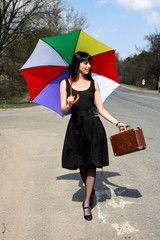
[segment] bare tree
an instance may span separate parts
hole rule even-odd
[[[149,52],[156,53],[159,57],[160,55],[160,32],[159,34],[157,30],[156,29],[156,33],[147,35],[144,39],[148,41],[148,45],[147,46],[149,50]]]
[[[29,33],[33,32],[38,29],[42,32],[43,29],[48,29],[49,31],[48,35],[55,35],[70,31],[72,31],[82,27],[85,28],[87,27],[86,22],[86,17],[77,13],[75,14],[73,9],[67,9],[63,4],[62,6],[61,0],[5,0],[1,0],[0,11],[0,57],[7,51],[11,43],[16,39],[17,35],[22,34]]]
[[[1,83],[0,90],[0,99],[2,92],[7,92],[3,89],[9,89],[10,85],[13,91],[7,91],[8,95],[6,95],[6,99],[11,95],[22,93],[27,90],[26,84],[19,71],[18,70],[24,63],[30,55],[35,47],[37,43],[39,38],[53,36],[64,33],[87,27],[86,22],[86,15],[75,13],[73,8],[67,7],[62,4],[61,0],[0,0],[0,75],[6,75],[8,79],[7,84],[3,87]]]
[[[150,56],[152,62],[151,67],[152,74],[154,77],[155,81],[159,81],[158,80],[160,76],[160,32],[159,34],[157,30],[156,33],[148,35],[149,36],[145,36],[145,38],[148,42],[148,46],[147,46],[149,50]]]
[[[38,15],[42,9],[53,1],[43,0],[44,1],[38,0],[1,0],[0,11],[0,55],[1,57],[3,53],[7,51],[9,45],[13,42],[17,35],[18,34],[27,31],[27,25],[28,27],[29,28],[34,28],[38,22],[34,21],[37,19]]]

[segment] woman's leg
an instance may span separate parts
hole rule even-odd
[[[80,174],[83,182],[86,187],[86,181],[87,173],[87,169],[83,168],[80,168]]]
[[[96,168],[92,169],[87,169],[86,182],[86,195],[84,203],[84,207],[88,207],[89,205],[90,199],[93,189],[95,183],[96,175]],[[90,215],[90,209],[85,209],[85,215]]]

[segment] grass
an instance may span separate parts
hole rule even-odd
[[[28,97],[24,96],[25,97],[12,97],[9,99],[8,100],[0,99],[0,109],[13,108],[22,108],[34,106],[37,104],[33,103],[30,103],[30,99]]]

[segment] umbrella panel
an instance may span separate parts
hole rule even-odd
[[[102,75],[108,78],[113,80],[113,82],[116,81],[118,83],[120,83],[118,78],[117,69],[116,71],[115,54],[115,50],[111,51],[109,51],[101,54],[95,55],[97,56],[92,57],[92,72],[96,73],[100,75]]]
[[[68,65],[64,59],[50,46],[40,39],[37,44],[37,45],[32,54],[27,61],[23,66],[21,69],[21,70],[27,68],[43,66],[68,66]]]
[[[90,54],[92,56],[105,52],[107,52],[115,49],[111,48],[95,39],[89,35],[87,34],[82,30],[81,30],[77,43],[76,47],[75,52],[82,51],[86,52]]]
[[[30,68],[21,70],[22,73],[27,83],[29,91],[29,95],[31,99],[31,101],[46,87],[48,83],[49,83],[55,78],[62,73],[68,68],[66,67],[58,67],[46,66],[42,66],[40,67]]]
[[[64,79],[70,78],[69,77],[69,70],[67,70],[61,74],[47,85],[34,99],[33,102],[36,103],[40,104],[53,110],[59,114],[62,115],[61,111],[60,100],[60,82]]]
[[[92,74],[93,79],[97,81],[99,85],[101,98],[102,100],[103,103],[109,95],[119,86],[119,84],[111,79],[108,78],[101,75],[100,75],[93,73]]]
[[[65,34],[60,35],[46,38],[42,38],[43,41],[47,43],[59,53],[63,59],[65,59],[68,64],[71,64],[72,59],[75,49],[79,35],[81,30],[79,30]]]

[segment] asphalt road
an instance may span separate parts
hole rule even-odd
[[[120,86],[120,87],[116,88],[118,89],[112,93],[111,98],[113,97],[116,98],[127,101],[133,104],[135,104],[139,106],[147,108],[152,111],[155,111],[160,112],[160,95],[158,92],[152,91],[134,91]],[[153,92],[155,93],[152,93]]]
[[[92,210],[93,219],[90,223],[83,219],[82,204],[84,197],[84,187],[80,179],[78,171],[70,171],[61,168],[61,152],[66,128],[69,117],[63,119],[49,109],[39,106],[24,109],[6,110],[0,110],[0,240],[7,240],[87,240],[124,240],[128,239],[139,240],[160,240],[160,208],[159,204],[160,194],[159,188],[160,178],[160,163],[159,159],[160,133],[159,121],[160,117],[160,95],[156,94],[132,91],[131,90],[119,87],[107,100],[104,104],[106,109],[119,120],[127,123],[134,127],[142,127],[146,141],[147,149],[142,151],[119,157],[114,157],[108,137],[118,132],[117,128],[106,121],[102,119],[107,133],[108,139],[110,159],[110,166],[103,169],[103,175],[100,170],[97,170],[95,205]]]

